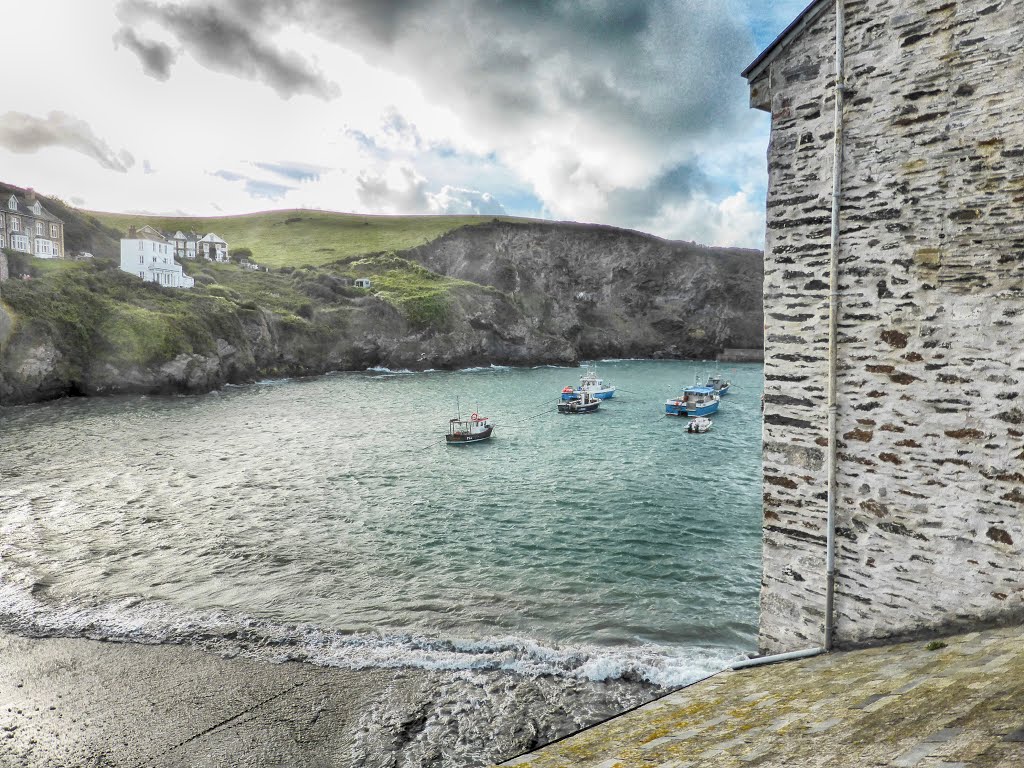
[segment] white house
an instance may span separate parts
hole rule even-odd
[[[219,262],[226,262],[229,260],[228,255],[228,247],[226,242],[214,233],[209,233],[197,241],[197,252],[206,258]]]
[[[129,227],[128,237],[121,240],[121,251],[120,266],[121,270],[138,276],[145,281],[153,282],[169,287],[190,288],[194,286],[194,279],[184,274],[181,265],[174,260],[174,242],[165,237],[153,227],[147,225],[139,229]]]
[[[371,287],[371,280],[368,278],[357,278],[354,282],[354,286],[368,289]]]

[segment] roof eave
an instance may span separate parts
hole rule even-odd
[[[788,42],[797,36],[829,6],[835,0],[813,0],[783,31],[740,75],[750,81],[755,80]]]

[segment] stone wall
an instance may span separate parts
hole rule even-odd
[[[7,255],[1,252],[0,253],[0,282],[9,279],[9,261]]]
[[[835,640],[838,645],[943,632],[956,627],[1024,621],[1024,401],[1024,120],[1020,91],[1024,78],[1024,0],[861,0],[847,3],[847,83],[840,256],[838,525]],[[765,276],[764,553],[760,645],[769,652],[817,646],[822,642],[826,501],[828,282],[833,143],[834,9],[828,7],[751,82],[752,102],[772,110]]]

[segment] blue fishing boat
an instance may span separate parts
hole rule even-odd
[[[667,415],[688,416],[692,417],[699,416],[705,416],[719,411],[720,397],[712,387],[696,385],[698,386],[687,387],[678,397],[667,400],[665,404],[665,410]]]
[[[706,386],[711,387],[720,397],[728,393],[731,386],[731,381],[723,378],[720,374],[714,373],[707,378]]]
[[[590,365],[581,377],[579,386],[574,388],[569,385],[562,390],[562,401],[568,401],[580,396],[584,392],[600,400],[610,399],[614,396],[616,389],[612,384],[606,382],[597,375],[596,367]]]

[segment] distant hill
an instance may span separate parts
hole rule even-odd
[[[221,217],[168,217],[83,211],[83,215],[124,233],[133,225],[149,224],[167,233],[195,231],[200,235],[213,232],[225,239],[230,249],[246,248],[252,252],[252,260],[261,265],[273,267],[294,266],[317,266],[353,256],[386,251],[398,251],[421,245],[457,228],[495,221],[493,216],[381,216],[307,210],[286,210]],[[505,221],[530,221],[509,217],[500,217]]]

